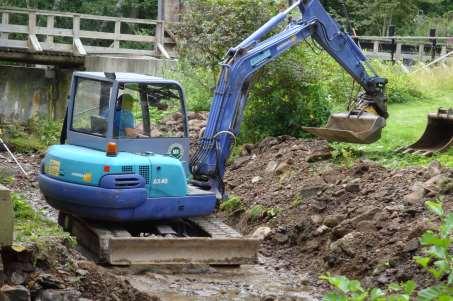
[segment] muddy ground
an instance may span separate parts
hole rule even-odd
[[[95,300],[146,300],[142,298],[169,300],[304,300],[319,299],[327,288],[318,278],[321,273],[329,272],[364,279],[365,284],[382,286],[390,282],[414,278],[420,284],[429,284],[429,278],[410,259],[421,251],[417,238],[438,221],[424,209],[424,200],[442,197],[448,211],[453,207],[453,170],[442,167],[435,161],[427,168],[410,168],[390,170],[369,161],[359,161],[348,167],[332,163],[329,146],[320,140],[302,140],[286,137],[267,138],[257,145],[247,145],[229,167],[225,179],[228,194],[240,197],[240,204],[232,209],[217,213],[229,224],[245,234],[253,233],[260,226],[269,226],[271,230],[260,250],[260,263],[254,266],[244,266],[238,269],[202,266],[190,267],[162,267],[125,269],[100,267],[73,249],[58,242],[55,247],[62,250],[60,259],[54,260],[60,268],[42,268],[38,274],[50,274],[63,284],[65,289],[74,289],[82,297]],[[17,180],[9,187],[24,194],[34,208],[41,211],[50,219],[56,220],[56,211],[49,207],[40,194],[36,181],[40,155],[17,155],[26,170],[31,173],[28,179],[22,176],[5,153],[1,153],[0,162],[15,174]],[[33,287],[27,278],[22,284],[32,291]],[[110,290],[111,287],[121,287],[120,291]]]

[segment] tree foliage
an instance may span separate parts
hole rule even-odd
[[[80,0],[3,0],[1,5],[8,6],[30,8],[49,10],[65,11],[79,13],[95,14],[99,15],[127,17],[157,19],[157,0],[92,0],[88,1]]]
[[[219,64],[229,47],[233,47],[266,22],[276,11],[276,7],[272,1],[268,0],[187,0],[185,3],[185,9],[181,17],[181,23],[175,26],[174,30],[178,38],[178,42],[179,54],[189,63],[193,66],[207,68],[216,74],[219,69]]]
[[[321,0],[326,7],[343,25],[347,24],[347,20],[342,3],[344,3],[354,27],[359,35],[387,35],[388,25],[396,25],[397,34],[402,35],[427,35],[429,28],[425,28],[428,23],[431,27],[437,29],[439,35],[453,35],[453,2],[449,0],[371,0],[367,1],[351,0],[333,1]]]

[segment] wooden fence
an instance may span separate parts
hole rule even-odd
[[[150,55],[168,58],[175,56],[175,41],[170,33],[165,27],[165,22],[161,20],[151,20],[102,16],[40,10],[0,7],[1,22],[0,27],[0,49],[26,50],[33,53],[56,52],[78,56],[84,56],[88,54],[117,54],[140,55]],[[98,28],[94,30],[89,30],[87,24],[98,24]]]
[[[390,36],[386,37],[376,36],[357,36],[355,38],[368,57],[384,60],[404,61],[402,60],[424,62],[431,61],[438,57],[445,55],[449,52],[453,51],[453,37],[429,37],[407,36]]]

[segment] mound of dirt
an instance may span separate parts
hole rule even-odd
[[[228,193],[241,197],[242,204],[226,216],[229,223],[245,233],[252,233],[258,226],[267,225],[273,229],[265,241],[261,251],[263,255],[283,259],[287,263],[282,268],[290,268],[313,275],[313,285],[319,284],[317,276],[328,271],[366,280],[365,284],[382,285],[395,281],[414,279],[421,284],[427,284],[430,277],[421,271],[413,262],[412,257],[420,251],[418,237],[426,230],[435,226],[437,219],[428,213],[424,206],[426,199],[442,197],[447,211],[453,208],[453,169],[443,168],[434,160],[428,168],[408,168],[397,170],[389,170],[370,161],[361,161],[350,167],[339,166],[324,160],[331,156],[328,145],[320,140],[301,140],[285,137],[267,138],[255,146],[249,145],[244,148],[242,155],[233,162],[227,172],[225,180]]]
[[[69,246],[63,241],[57,239],[45,238],[38,244],[18,245],[2,249],[0,253],[3,263],[0,267],[0,300],[22,300],[53,301],[64,300],[68,301],[77,300],[136,300],[145,301],[158,300],[158,298],[138,291],[126,280],[116,275],[88,260],[77,251]]]

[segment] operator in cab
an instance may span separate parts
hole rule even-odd
[[[114,122],[114,127],[118,133],[118,137],[137,138],[141,135],[135,124],[135,120],[134,116],[132,112],[136,100],[131,94],[124,93],[118,97],[117,107],[115,111]]]

